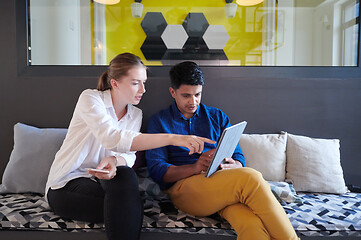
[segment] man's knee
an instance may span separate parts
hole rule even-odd
[[[248,181],[257,182],[264,182],[264,179],[261,173],[258,171],[254,169],[246,167],[242,167],[244,168],[239,168],[227,170],[224,171],[228,171],[232,172],[232,175],[237,179],[242,179],[240,178],[247,179]]]
[[[247,168],[249,167],[243,169],[247,170],[246,171],[249,177],[253,179],[253,180],[257,182],[264,181],[264,179],[261,173],[258,171],[252,168]]]

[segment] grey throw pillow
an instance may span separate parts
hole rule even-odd
[[[18,193],[31,192],[44,194],[44,191],[48,175],[50,168],[56,153],[60,148],[68,130],[66,129],[61,129],[49,128],[41,129],[20,123],[17,123],[14,127],[14,147],[3,176],[2,183],[0,186],[0,193]]]
[[[287,154],[286,175],[287,180],[292,183],[296,191],[309,192],[331,193],[340,194],[346,193],[347,189],[345,183],[340,160],[340,139],[320,139],[297,135],[288,134],[286,156]]]
[[[256,169],[257,171],[261,172],[265,180],[272,181],[285,181],[286,155],[287,134],[283,133],[281,134],[243,134],[239,140],[239,144],[242,150],[245,157],[246,166],[252,168]]]

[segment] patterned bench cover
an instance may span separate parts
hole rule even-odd
[[[294,228],[299,235],[308,236],[350,236],[361,237],[361,194],[352,193],[348,193],[343,195],[323,194],[298,194],[298,197],[302,200],[291,203],[281,202]],[[192,216],[176,209],[169,210],[162,206],[169,206],[170,202],[166,195],[160,191],[156,184],[147,178],[147,171],[137,171],[139,178],[140,190],[144,200],[144,212],[143,227],[142,231],[147,232],[162,232],[200,234],[236,235],[234,231],[229,224],[217,215],[202,218]],[[48,205],[42,195],[30,193],[24,194],[10,194],[0,195],[0,229],[5,230],[30,230],[80,232],[95,231],[104,231],[104,225],[71,220],[62,218],[56,215],[50,210]]]

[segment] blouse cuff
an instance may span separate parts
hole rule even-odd
[[[120,155],[116,154],[115,156],[117,160],[117,166],[120,166],[123,161],[123,159],[125,160],[126,164],[126,166],[131,167],[129,168],[133,167],[134,164],[136,159],[135,152],[131,152],[127,154],[118,154]]]
[[[129,152],[134,138],[139,135],[141,134],[141,133],[133,131],[127,130],[122,130],[120,136],[121,134],[120,139],[122,140],[118,146],[117,152],[121,153],[125,152]]]

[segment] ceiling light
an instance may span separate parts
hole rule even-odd
[[[263,0],[236,0],[236,3],[241,6],[251,6],[259,4],[263,2]]]
[[[101,4],[103,4],[110,5],[119,3],[121,1],[119,0],[95,0],[93,1]]]

